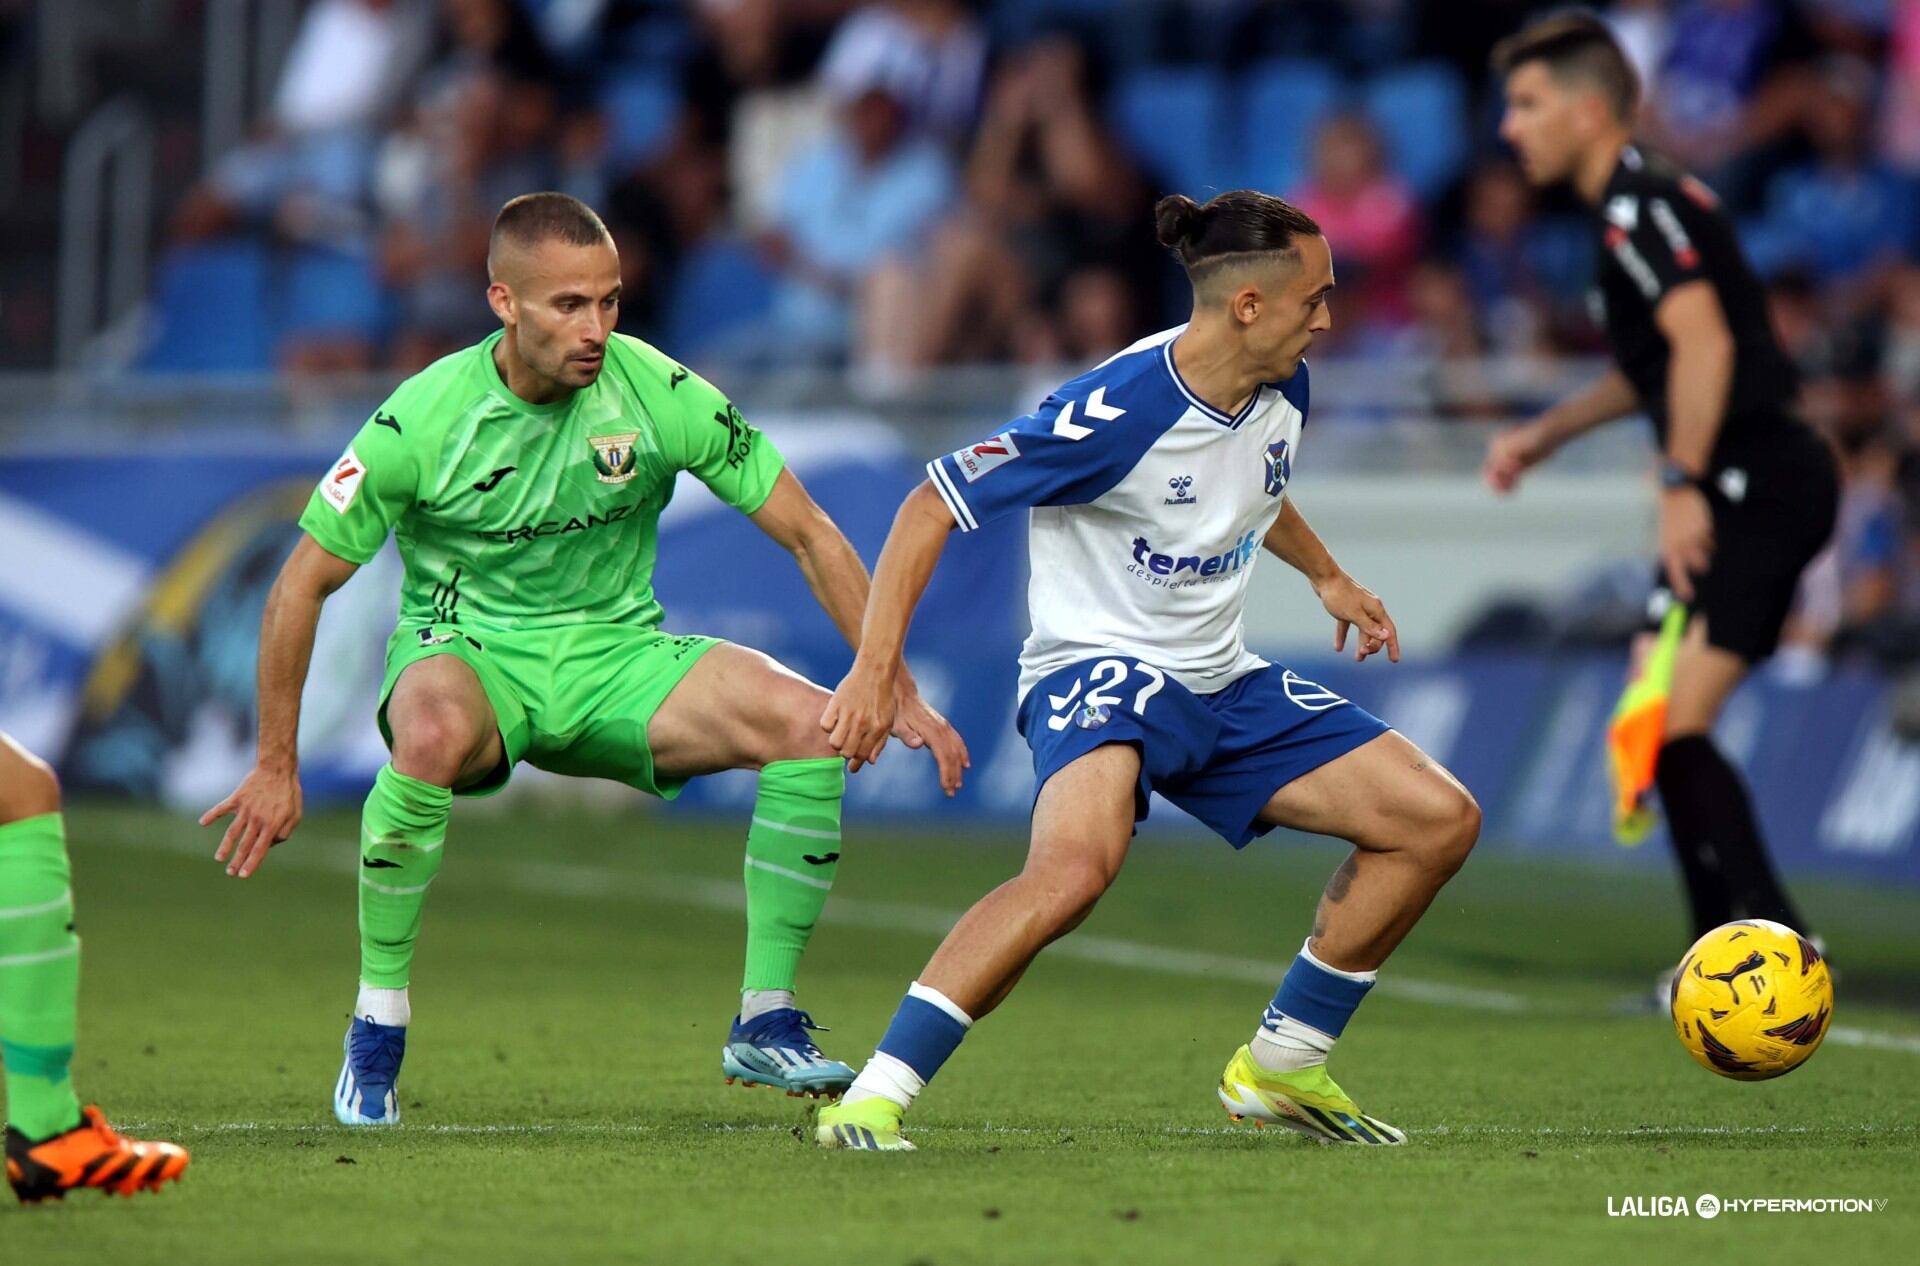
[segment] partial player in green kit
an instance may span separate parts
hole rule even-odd
[[[258,762],[239,788],[201,820],[235,816],[215,854],[232,876],[249,877],[301,819],[295,731],[321,604],[394,534],[405,568],[400,621],[389,644],[378,718],[393,759],[380,770],[361,819],[360,988],[334,1098],[336,1118],[350,1126],[398,1123],[397,1081],[410,1015],[409,970],[427,892],[441,864],[452,798],[497,792],[520,761],[563,774],[615,779],[669,800],[695,775],[742,768],[760,771],[745,858],[748,935],[741,1007],[722,1057],[726,1077],[807,1095],[838,1094],[854,1073],[822,1055],[794,998],[795,971],[837,870],[844,777],[866,762],[839,758],[819,723],[829,694],[762,653],[707,637],[667,634],[651,584],[661,515],[684,469],[793,553],[818,601],[851,643],[859,636],[869,578],[854,550],[761,435],[718,390],[649,345],[614,332],[620,296],[619,256],[594,211],[567,195],[540,192],[508,202],[492,229],[487,297],[504,330],[406,380],[365,425],[317,488],[299,523],[305,532],[270,593],[260,637]],[[949,724],[904,682],[896,738],[934,752],[944,790],[957,790],[968,754]]]

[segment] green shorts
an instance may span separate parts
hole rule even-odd
[[[668,800],[677,796],[687,779],[657,776],[646,735],[651,718],[695,663],[721,640],[702,636],[681,636],[625,625],[593,624],[518,631],[482,630],[460,625],[402,622],[389,640],[378,714],[382,737],[392,747],[386,704],[400,675],[410,664],[438,655],[455,655],[473,669],[492,707],[505,752],[500,769],[456,794],[481,797],[502,789],[520,760],[557,773],[615,780]]]

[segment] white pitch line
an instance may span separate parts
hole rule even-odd
[[[514,889],[585,899],[642,898],[716,911],[744,911],[745,894],[738,881],[670,874],[647,875],[609,867],[520,864],[507,869]],[[1167,947],[1078,932],[1049,946],[1047,954],[1126,969],[1274,986],[1291,964]],[[1580,1014],[1578,1009],[1513,992],[1389,974],[1375,985],[1383,995],[1444,1007],[1508,1014]],[[830,901],[822,921],[873,930],[942,937],[964,913],[923,905],[835,896]],[[272,865],[312,871],[344,872],[338,860],[344,849],[358,855],[355,839],[303,836],[310,851],[276,850]],[[1920,1056],[1920,1036],[1834,1025],[1824,1039],[1838,1045]],[[170,851],[211,855],[202,841],[160,835]],[[133,839],[103,835],[94,841],[151,848],[154,838]]]
[[[1161,946],[1094,934],[1076,933],[1049,946],[1047,954],[1128,969],[1256,983],[1273,988],[1291,965]],[[606,868],[514,867],[514,885],[555,895],[605,898],[627,892],[669,898],[682,904],[723,911],[744,911],[745,897],[739,883],[688,876],[654,875],[642,880],[629,872]],[[914,904],[835,897],[829,904],[824,921],[882,931],[943,936],[964,913]],[[1516,993],[1389,975],[1375,986],[1384,994],[1444,1006],[1511,1013],[1542,1009]]]
[[[1920,1055],[1920,1037],[1861,1029],[1850,1026],[1831,1026],[1824,1040],[1840,1045],[1863,1048],[1887,1050],[1910,1054]]]
[[[1660,1126],[1625,1128],[1577,1127],[1532,1127],[1486,1124],[1409,1128],[1409,1134],[1430,1137],[1490,1137],[1552,1139],[1658,1139],[1672,1137],[1742,1137],[1795,1136],[1835,1130],[1872,1135],[1906,1137],[1916,1134],[1917,1126],[1862,1123],[1821,1126]],[[182,1134],[323,1134],[341,1138],[419,1133],[442,1135],[525,1135],[558,1137],[633,1136],[684,1132],[676,1127],[633,1123],[516,1124],[510,1123],[470,1124],[440,1123],[368,1130],[320,1123],[229,1122],[175,1127]],[[917,1125],[912,1133],[959,1136],[988,1134],[1024,1137],[1130,1137],[1139,1136],[1174,1137],[1255,1136],[1244,1126],[1165,1126],[1077,1125],[1053,1127],[1004,1126],[989,1123],[976,1126]],[[795,1126],[781,1123],[703,1123],[685,1128],[708,1134],[790,1134]],[[128,1122],[123,1128],[136,1134],[169,1128],[156,1122]]]

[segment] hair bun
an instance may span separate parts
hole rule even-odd
[[[1200,230],[1203,208],[1189,197],[1179,194],[1172,194],[1161,199],[1155,207],[1156,238],[1163,246],[1176,250],[1188,245]]]

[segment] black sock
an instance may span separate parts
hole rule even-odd
[[[1722,923],[1743,916],[1779,921],[1803,933],[1808,931],[1775,874],[1753,814],[1750,796],[1741,779],[1708,735],[1692,735],[1673,740],[1662,747],[1656,769],[1656,780],[1687,887],[1695,937]]]

